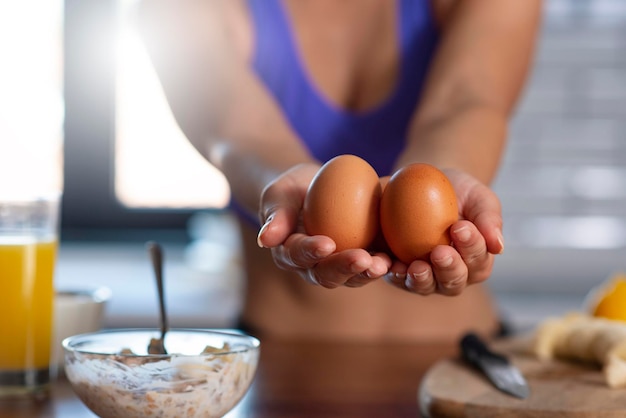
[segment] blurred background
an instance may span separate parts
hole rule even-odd
[[[225,179],[188,144],[174,122],[146,56],[127,18],[135,0],[33,0],[0,5],[0,16],[41,16],[42,3],[48,6],[46,22],[32,23],[33,45],[58,69],[58,75],[45,80],[59,115],[44,109],[29,110],[38,121],[56,115],[47,135],[30,135],[43,139],[34,148],[61,146],[63,199],[62,240],[56,279],[59,287],[106,285],[114,292],[105,317],[106,326],[154,326],[158,317],[156,291],[144,242],[157,239],[164,245],[167,300],[173,326],[231,327],[238,312],[243,281],[236,224],[224,209],[230,195]],[[498,259],[490,282],[504,315],[519,329],[527,328],[543,317],[582,307],[586,293],[613,273],[626,269],[626,4],[624,0],[545,0],[545,13],[534,66],[511,127],[509,145],[495,188],[503,201],[506,251]],[[0,26],[0,39],[16,36],[6,24]],[[24,92],[14,91],[16,102]],[[11,77],[29,77],[26,72]]]

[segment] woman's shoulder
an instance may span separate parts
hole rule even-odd
[[[144,0],[139,2],[136,12],[136,22],[144,33],[158,33],[162,35],[175,36],[177,41],[182,41],[189,45],[197,42],[207,45],[216,45],[227,49],[245,56],[251,48],[252,40],[247,8],[247,0]]]

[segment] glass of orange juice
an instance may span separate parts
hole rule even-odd
[[[8,197],[0,195],[0,398],[46,397],[50,381],[50,368],[53,319],[54,274],[58,240],[58,234],[60,195],[29,198],[14,196]]]

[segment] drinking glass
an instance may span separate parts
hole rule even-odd
[[[46,395],[50,381],[50,368],[53,320],[54,280],[55,264],[58,242],[59,195],[52,195],[33,198],[0,198],[0,393],[0,398],[41,397]]]

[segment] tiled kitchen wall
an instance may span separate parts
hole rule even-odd
[[[506,155],[494,187],[502,200],[505,225],[506,251],[498,260],[492,285],[496,290],[542,291],[582,293],[615,271],[626,270],[626,0],[546,0],[543,26],[532,71],[511,127]]]

